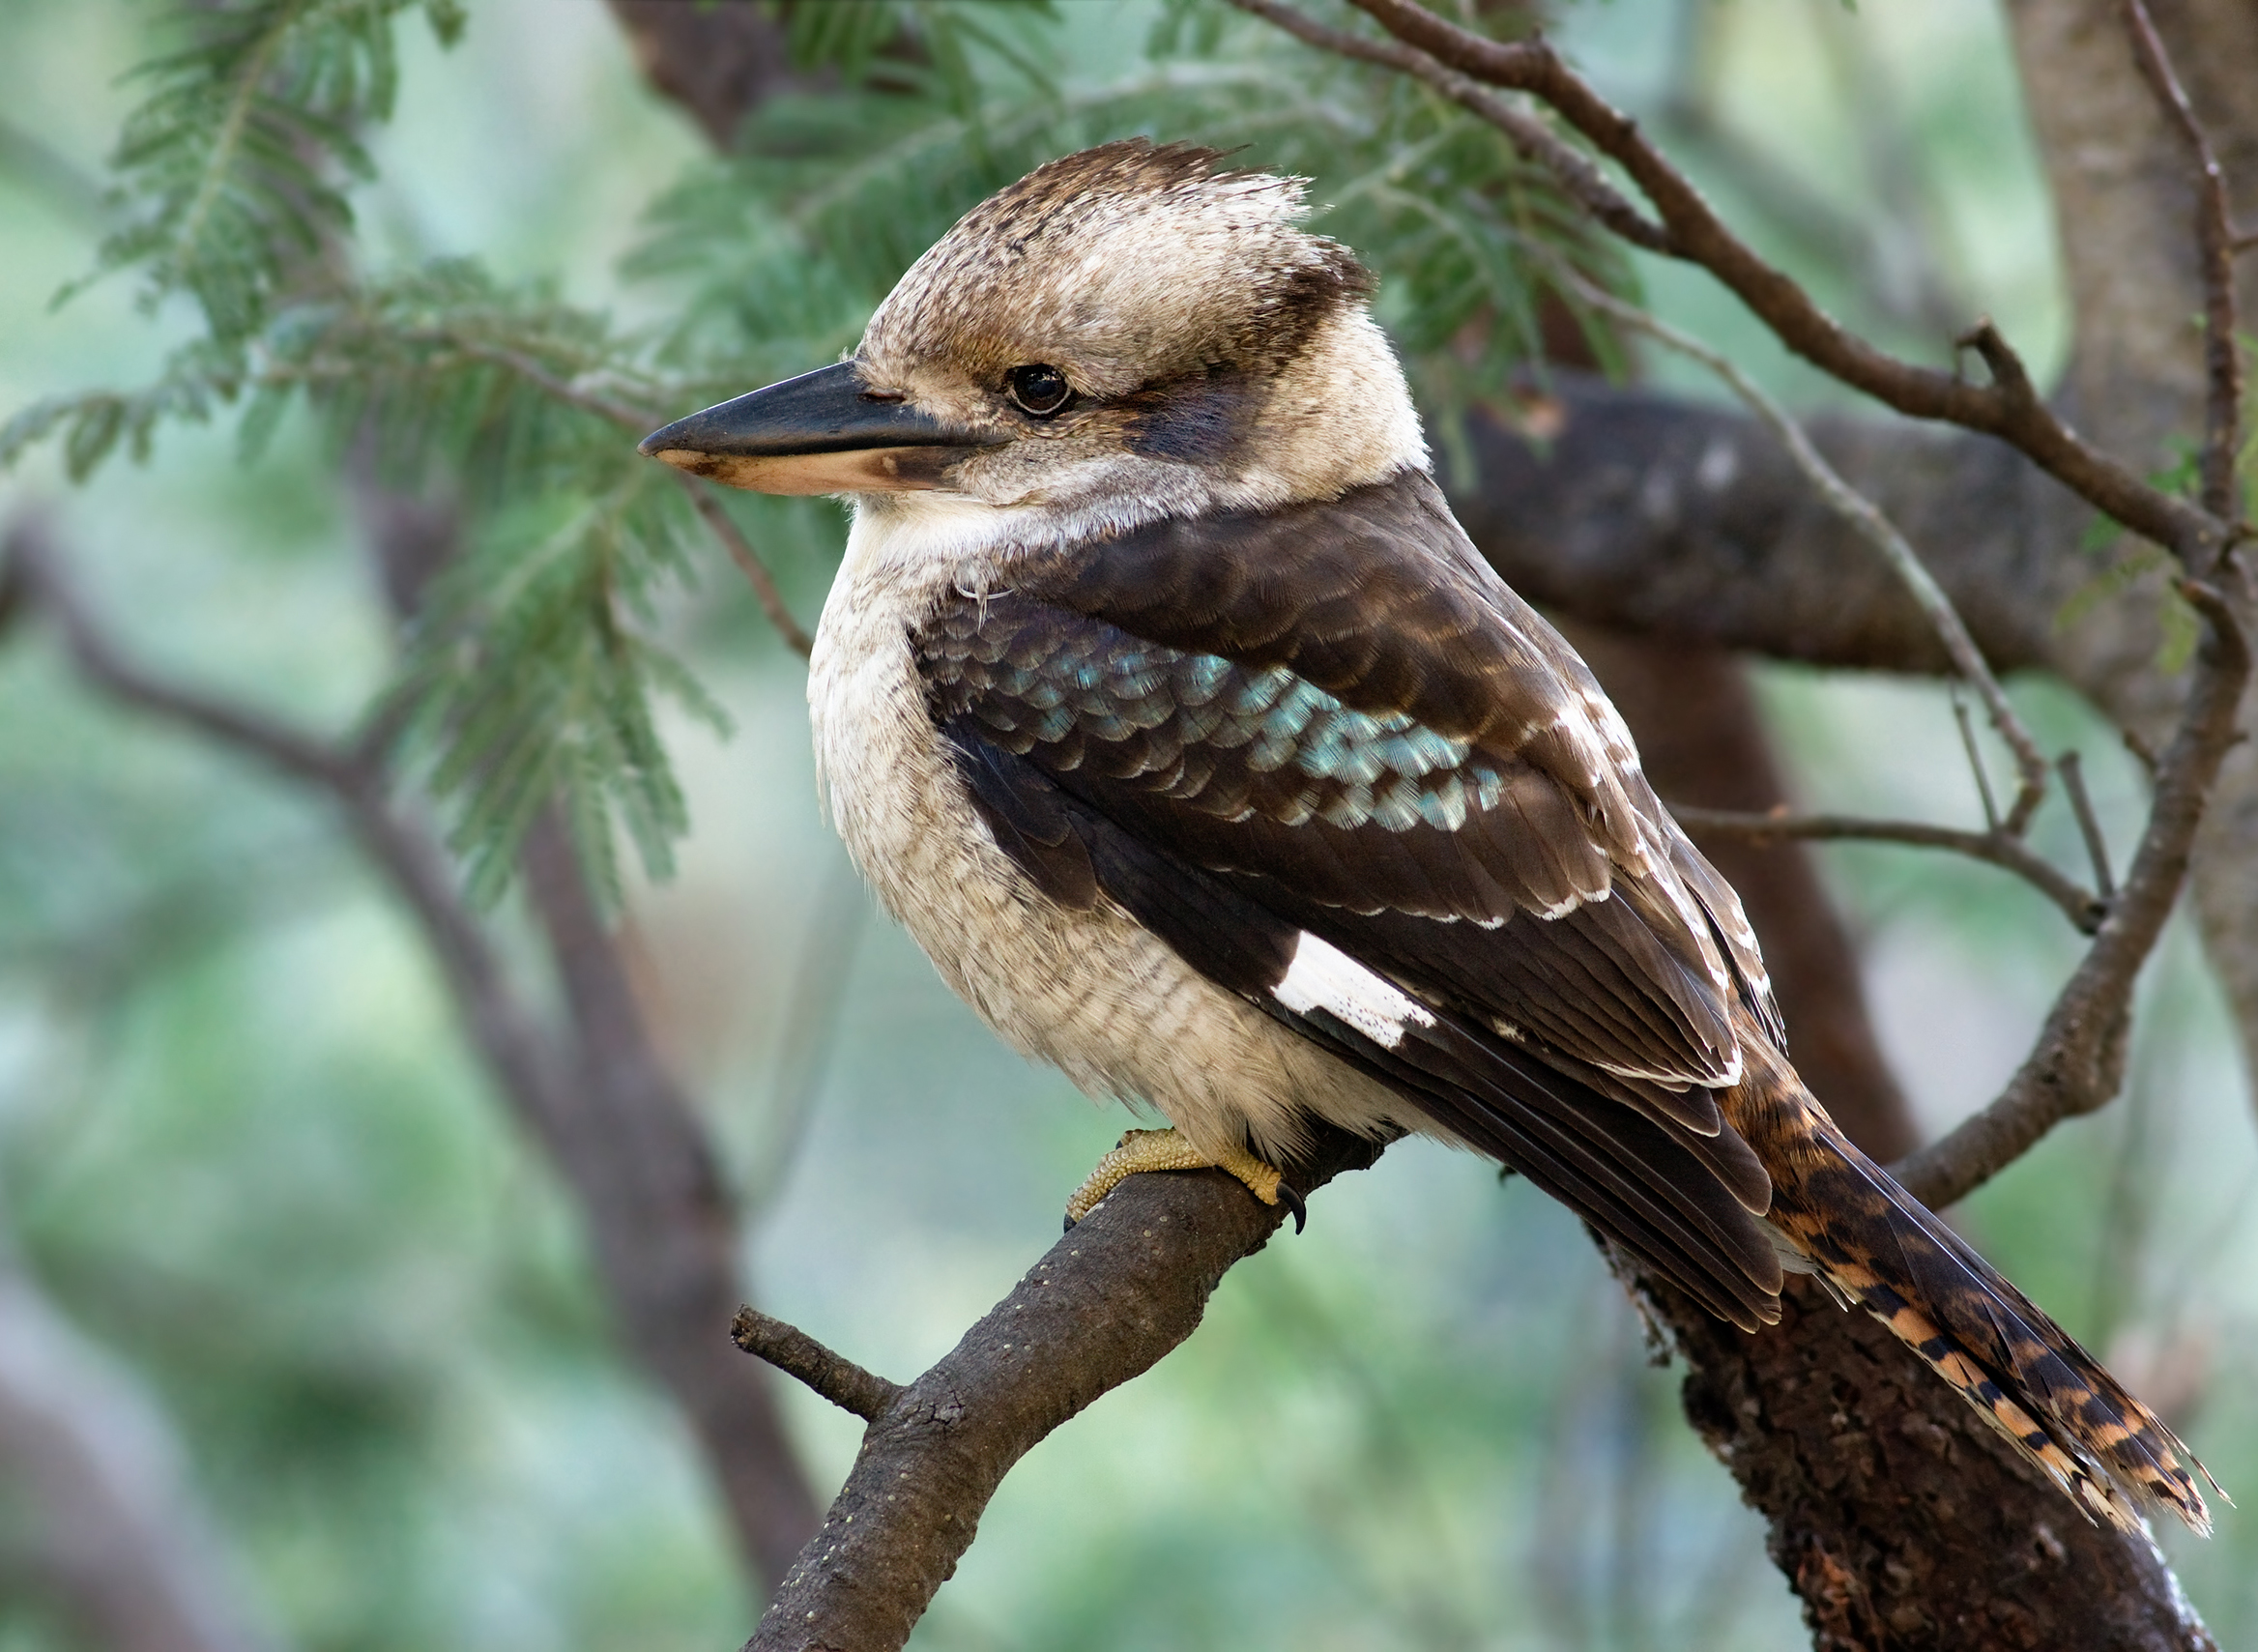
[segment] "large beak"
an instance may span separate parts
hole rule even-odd
[[[805,495],[940,488],[943,472],[985,443],[970,432],[948,426],[895,395],[872,391],[855,362],[847,362],[801,375],[704,410],[654,432],[638,446],[641,453],[728,485],[774,494]]]

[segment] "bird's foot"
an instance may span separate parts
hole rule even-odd
[[[1284,1183],[1281,1171],[1243,1149],[1232,1149],[1214,1159],[1200,1152],[1174,1129],[1126,1131],[1115,1147],[1103,1156],[1067,1203],[1064,1225],[1071,1230],[1127,1176],[1147,1172],[1218,1168],[1230,1174],[1265,1204],[1276,1205],[1283,1201],[1295,1216],[1298,1230],[1306,1215],[1299,1196]]]

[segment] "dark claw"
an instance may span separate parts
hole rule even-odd
[[[1277,1189],[1278,1196],[1293,1216],[1297,1236],[1306,1229],[1307,1213],[1305,1202],[1298,1192],[1282,1180]]]

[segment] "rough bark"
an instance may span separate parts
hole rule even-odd
[[[887,1398],[868,1429],[846,1485],[770,1605],[744,1652],[887,1652],[900,1646],[974,1537],[979,1515],[1008,1470],[1042,1438],[1112,1389],[1143,1374],[1195,1330],[1223,1273],[1264,1244],[1286,1217],[1283,1209],[1259,1203],[1222,1172],[1133,1175],[1069,1232],[936,1366]],[[1305,1162],[1288,1168],[1289,1182],[1307,1192],[1377,1157],[1378,1146],[1328,1130]]]
[[[2024,1652],[2216,1652],[2153,1546],[2094,1524],[2004,1451],[1976,1413],[1905,1355],[1890,1333],[1865,1314],[1841,1312],[1809,1285],[1798,1281],[1784,1295],[1780,1325],[1749,1338],[1680,1299],[1662,1304],[1691,1369],[1682,1396],[1688,1417],[1769,1523],[1768,1551],[1803,1601],[1817,1652],[1962,1652],[1973,1647]]]

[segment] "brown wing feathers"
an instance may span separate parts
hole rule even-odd
[[[1333,503],[1241,518],[1173,520],[1062,553],[1006,594],[944,605],[918,641],[936,714],[965,754],[964,771],[1003,846],[1055,896],[1111,895],[1216,980],[1394,1085],[1446,1131],[1520,1169],[1721,1316],[1748,1327],[1778,1319],[1779,1260],[1756,1214],[1764,1214],[1837,1288],[1878,1317],[2086,1512],[2123,1526],[2135,1522],[2128,1492],[2209,1529],[2184,1445],[2079,1347],[1842,1137],[1787,1064],[1763,963],[1737,899],[1655,801],[1619,721],[1568,646],[1481,565],[1427,477],[1410,475]],[[1273,994],[1302,935],[1317,937],[1433,1011],[1385,1048],[1320,1011],[1289,1016]]]

